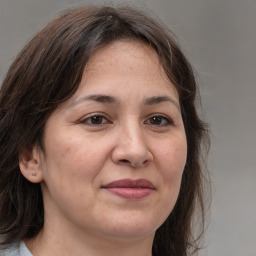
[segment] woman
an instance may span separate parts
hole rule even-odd
[[[194,235],[193,221],[203,224],[204,213],[201,165],[200,161],[202,141],[207,137],[205,126],[196,113],[195,102],[197,90],[192,68],[171,36],[162,26],[142,12],[126,7],[95,7],[89,6],[68,11],[51,22],[32,39],[12,64],[2,85],[0,95],[0,227],[2,238],[3,255],[93,255],[166,255],[188,255],[200,249],[198,240],[202,232]]]

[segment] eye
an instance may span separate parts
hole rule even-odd
[[[111,122],[107,119],[107,118],[102,115],[98,114],[93,114],[88,117],[84,118],[81,122],[81,123],[90,125],[94,126],[106,124]]]
[[[173,121],[169,118],[165,116],[161,115],[155,115],[151,117],[144,122],[147,124],[148,124],[161,127],[171,125],[173,124]]]

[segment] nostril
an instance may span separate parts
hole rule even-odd
[[[120,162],[125,163],[129,163],[129,161],[125,159],[121,159]]]

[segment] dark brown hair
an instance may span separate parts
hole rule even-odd
[[[179,196],[175,207],[165,222],[156,232],[153,247],[153,255],[157,256],[161,255],[184,256],[197,251],[199,247],[198,239],[203,233],[204,214],[203,193],[203,175],[201,166],[202,146],[207,136],[205,125],[197,115],[195,104],[197,88],[192,68],[176,43],[171,33],[165,28],[145,13],[129,7],[105,7],[89,6],[67,11],[51,22],[34,37],[24,48],[11,66],[1,87],[0,94],[0,233],[3,237],[1,243],[3,245],[26,238],[34,237],[42,228],[44,224],[44,209],[40,184],[33,184],[24,178],[19,169],[19,153],[23,150],[29,150],[36,142],[43,148],[42,136],[47,119],[60,103],[65,101],[73,95],[77,89],[81,80],[84,68],[89,59],[96,50],[116,40],[127,39],[138,40],[149,45],[157,52],[160,61],[168,77],[176,87],[178,92],[188,145],[188,154]],[[194,235],[192,226],[200,220],[202,231]],[[192,218],[196,212],[196,218]]]

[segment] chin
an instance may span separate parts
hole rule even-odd
[[[147,218],[144,213],[144,216],[130,216],[132,215],[115,218],[113,223],[111,224],[109,221],[110,226],[108,228],[113,235],[114,236],[115,236],[120,240],[128,239],[129,240],[135,240],[148,236],[154,236],[155,232],[157,229],[162,223],[163,222],[159,222],[159,218],[157,218],[153,220],[151,218]]]

